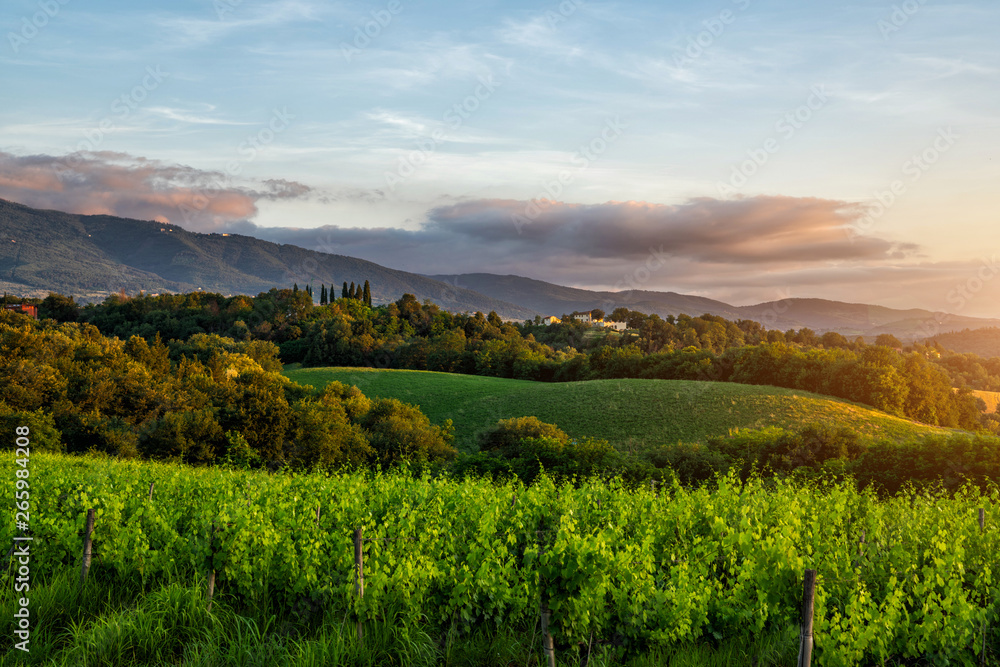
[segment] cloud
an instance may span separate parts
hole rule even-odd
[[[643,260],[653,252],[687,262],[728,265],[807,266],[819,263],[899,260],[916,254],[916,245],[895,243],[874,237],[852,235],[850,225],[865,212],[859,206],[839,201],[811,198],[765,196],[730,200],[699,198],[674,206],[633,201],[586,205],[548,201],[472,200],[432,209],[418,230],[345,228],[329,226],[309,230],[260,228],[257,235],[327,251],[354,254],[395,266],[427,271],[446,258],[456,272],[486,270],[494,272],[532,267],[535,274],[557,266],[576,267],[574,283],[598,268]]]
[[[273,179],[254,183],[235,183],[228,174],[202,170],[114,152],[79,152],[60,157],[45,155],[18,156],[0,151],[0,197],[38,208],[54,209],[82,214],[104,214],[179,224],[192,231],[217,231],[257,215],[259,201],[303,198],[313,193],[310,187],[297,182]]]

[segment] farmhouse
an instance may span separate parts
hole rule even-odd
[[[28,304],[5,304],[3,309],[22,313],[29,315],[38,320],[37,306]]]
[[[598,328],[608,328],[617,331],[624,331],[627,327],[625,322],[617,322],[609,320],[597,319],[593,318],[591,312],[574,312],[571,317],[582,322]],[[546,325],[550,325],[555,323],[559,323],[562,321],[559,317],[553,316],[548,316],[541,321]]]

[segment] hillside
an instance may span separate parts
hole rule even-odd
[[[574,437],[591,436],[604,438],[621,448],[651,444],[702,441],[708,437],[728,434],[729,430],[773,426],[797,428],[807,423],[824,422],[847,426],[865,435],[898,438],[915,434],[945,431],[891,416],[857,404],[814,394],[774,387],[691,381],[624,379],[561,383],[547,383],[422,371],[351,368],[286,368],[284,374],[296,382],[321,387],[332,381],[355,385],[370,397],[390,397],[418,405],[434,424],[450,418],[456,425],[457,446],[465,452],[475,448],[475,436],[504,418],[533,415],[558,426]]]
[[[627,290],[619,292],[595,291],[567,287],[519,276],[477,273],[472,274],[428,276],[435,279],[444,281],[517,303],[546,315],[558,315],[601,308],[609,313],[616,307],[624,307],[649,314],[656,313],[660,316],[686,314],[693,316],[709,313],[735,320],[742,317],[739,308],[713,299],[670,292],[660,292],[637,290]]]
[[[209,292],[254,294],[279,286],[290,286],[293,282],[340,285],[344,281],[361,283],[371,281],[373,302],[389,302],[408,292],[453,311],[495,311],[503,317],[516,318],[533,317],[534,311],[415,274],[393,270],[365,260],[313,251],[290,245],[281,245],[246,236],[192,233],[174,225],[102,215],[89,216],[34,209],[0,199],[0,285],[9,292],[44,296],[49,290],[83,297],[106,295],[124,289],[128,292],[185,292],[201,289]]]
[[[935,312],[923,309],[904,310],[872,305],[811,298],[793,298],[747,306],[736,306],[712,299],[675,293],[640,290],[627,290],[617,293],[570,288],[517,276],[477,273],[455,275],[434,275],[429,277],[465,287],[495,298],[513,302],[548,315],[556,315],[599,308],[608,312],[619,306],[663,317],[682,314],[697,316],[707,313],[732,320],[747,319],[763,322],[769,329],[787,330],[807,327],[819,333],[835,331],[849,337],[862,336],[873,339],[880,333],[890,333],[905,341],[925,337],[929,331],[950,331],[964,328],[1000,325],[1000,320],[949,315],[945,322],[938,324]]]
[[[936,335],[925,340],[928,345],[936,343],[948,350],[963,354],[975,354],[985,358],[1000,357],[1000,328],[996,327],[969,329]]]

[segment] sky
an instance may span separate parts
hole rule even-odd
[[[998,203],[1000,199],[1000,6],[991,0],[809,3],[771,0],[715,0],[708,2],[487,2],[184,0],[156,3],[133,0],[6,0],[0,12],[0,197],[43,208],[169,221],[193,231],[229,231],[351,256],[423,274],[483,272],[520,275],[588,289],[650,289],[702,295],[741,305],[790,297],[816,297],[1000,318]]]

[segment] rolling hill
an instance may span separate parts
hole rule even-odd
[[[242,235],[204,234],[189,232],[176,225],[99,215],[80,215],[34,209],[0,199],[0,288],[17,294],[45,296],[49,290],[77,296],[103,296],[123,289],[127,292],[188,292],[200,289],[213,292],[254,294],[279,286],[291,286],[293,282],[340,285],[343,281],[362,283],[370,280],[374,302],[389,302],[408,292],[453,311],[496,311],[500,316],[520,319],[534,316],[534,311],[415,274],[394,270],[360,259],[309,250],[291,245],[281,245]]]
[[[819,333],[835,331],[849,337],[862,336],[873,339],[880,333],[889,333],[908,341],[926,337],[929,333],[1000,325],[1000,320],[950,315],[941,323],[937,313],[924,309],[910,309],[904,310],[865,304],[848,303],[814,298],[793,298],[747,306],[735,306],[708,298],[675,293],[640,290],[628,290],[616,293],[570,288],[518,276],[475,273],[451,275],[433,275],[428,277],[465,287],[495,298],[514,302],[547,315],[556,315],[599,308],[609,313],[619,306],[646,313],[655,313],[662,316],[685,314],[695,316],[707,313],[732,320],[747,319],[762,322],[769,329],[787,330],[807,327]]]
[[[826,300],[794,298],[749,306],[735,306],[705,297],[644,290],[604,292],[566,287],[528,278],[484,273],[430,276],[395,270],[361,259],[315,251],[237,234],[205,234],[189,232],[176,225],[101,215],[82,215],[35,209],[0,199],[0,289],[13,294],[44,297],[50,290],[91,300],[120,291],[181,292],[201,290],[231,294],[254,294],[279,286],[371,281],[373,301],[385,304],[408,292],[452,311],[496,311],[502,318],[520,320],[600,308],[608,312],[619,306],[661,316],[714,314],[731,320],[753,319],[772,329],[810,328],[819,333],[831,331],[874,338],[879,333],[891,333],[906,341],[948,331],[1000,325],[1000,321],[951,315],[939,326],[932,311],[917,309],[904,310]]]
[[[774,426],[795,428],[810,423],[823,422],[847,426],[866,436],[896,438],[945,430],[888,415],[864,406],[824,396],[775,387],[693,381],[624,379],[561,383],[548,383],[422,371],[351,368],[287,368],[284,374],[294,381],[319,388],[334,380],[359,387],[369,397],[387,397],[418,405],[434,424],[451,418],[456,426],[456,444],[462,451],[474,451],[476,436],[504,418],[533,415],[546,422],[554,423],[574,437],[591,436],[607,439],[619,448],[701,441],[712,436],[726,435],[730,430]]]

